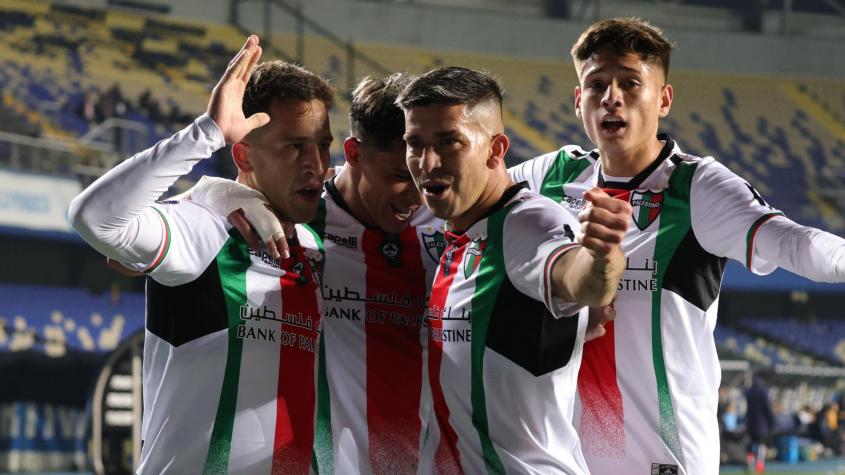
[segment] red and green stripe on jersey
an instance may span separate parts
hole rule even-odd
[[[229,319],[227,359],[218,407],[203,473],[229,473],[234,458],[247,456],[271,473],[308,473],[311,466],[314,429],[316,370],[320,318],[316,279],[312,272],[313,262],[309,262],[309,250],[291,241],[291,258],[282,261],[274,260],[264,253],[249,250],[241,237],[231,237],[216,258]],[[272,415],[274,421],[270,431],[262,431],[272,441],[254,442],[261,439],[262,426],[255,417]],[[268,368],[276,368],[275,376],[267,376],[265,360],[271,362]],[[276,352],[276,363],[265,358]],[[302,236],[311,242],[314,236]]]
[[[526,192],[521,198],[513,198],[520,187],[514,187],[489,216],[478,222],[460,236],[448,235],[451,241],[442,255],[432,290],[427,318],[429,329],[429,373],[436,424],[432,432],[436,473],[518,473],[537,463],[557,469],[566,468],[576,470],[582,463],[577,462],[572,447],[577,445],[568,407],[574,396],[574,384],[580,357],[578,334],[581,320],[577,317],[553,318],[542,295],[531,296],[516,288],[506,267],[505,247],[512,250],[525,243],[531,232],[522,237],[522,226],[514,224],[506,229],[506,221],[517,212],[517,204],[544,199]],[[549,249],[549,256],[558,256],[572,247],[571,241],[561,240],[561,246]],[[565,383],[567,377],[573,394],[553,389]],[[549,287],[541,269],[537,278]]]
[[[353,217],[334,186],[328,184],[316,218],[309,226],[325,238],[326,271],[322,281],[326,303],[323,335],[326,342],[321,357],[316,440],[327,441],[329,446],[315,451],[314,470],[320,473],[344,473],[352,471],[380,474],[416,472],[420,462],[423,433],[422,401],[423,397],[424,343],[422,326],[429,287],[436,263],[423,247],[426,230],[432,235],[436,230],[410,226],[397,235],[366,227]],[[415,217],[414,224],[425,222]]]

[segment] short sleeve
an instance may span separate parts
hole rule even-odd
[[[158,252],[152,262],[124,263],[129,268],[147,273],[151,278],[164,285],[173,286],[187,283],[199,277],[212,262],[228,238],[228,222],[223,218],[204,206],[190,201],[166,201],[155,204],[148,213],[155,214],[157,223],[164,229],[162,241]]]
[[[691,214],[693,230],[698,241],[706,251],[717,256],[730,258],[741,262],[750,270],[758,274],[769,274],[777,266],[754,254],[754,243],[757,232],[763,223],[777,216],[783,215],[780,211],[770,206],[751,184],[711,158],[706,158],[700,163],[693,177],[691,185]]]
[[[557,159],[559,151],[548,153],[523,162],[508,169],[508,173],[514,183],[526,182],[530,190],[539,193],[546,176],[546,175]]]
[[[503,250],[507,276],[517,290],[536,300],[544,302],[549,311],[557,318],[576,314],[582,306],[554,296],[550,285],[551,269],[556,260],[568,252],[579,247],[575,240],[575,235],[579,230],[579,224],[576,219],[551,200],[532,193],[526,192],[516,197],[521,201],[512,208],[505,219],[503,233]]]

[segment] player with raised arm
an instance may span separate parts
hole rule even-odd
[[[587,151],[572,145],[523,163],[513,170],[515,179],[528,181],[530,187],[560,203],[572,215],[583,214],[585,191],[598,186],[630,202],[632,223],[621,245],[628,259],[615,304],[617,319],[607,326],[607,335],[586,344],[578,383],[579,403],[576,418],[586,461],[592,473],[716,474],[719,466],[719,434],[716,414],[720,369],[713,334],[722,275],[728,258],[739,261],[756,274],[767,274],[779,266],[817,281],[845,282],[845,241],[826,232],[798,225],[767,204],[750,184],[710,157],[697,157],[684,153],[672,136],[658,133],[659,119],[669,113],[675,91],[667,81],[672,46],[655,27],[637,18],[601,20],[584,31],[571,50],[579,82],[574,94],[576,113],[597,150]]]
[[[413,76],[397,73],[382,78],[364,77],[353,92],[349,116],[351,136],[344,141],[346,164],[337,175],[326,183],[318,214],[309,225],[324,239],[326,256],[321,291],[325,301],[321,358],[317,437],[328,442],[332,450],[316,453],[315,464],[321,473],[373,473],[380,474],[430,472],[430,458],[422,454],[431,405],[424,358],[426,335],[423,325],[429,290],[445,240],[442,233],[443,221],[431,215],[424,205],[405,163],[404,114],[394,101]],[[273,244],[271,236],[280,225],[248,188],[222,178],[205,178],[190,192],[191,198],[230,216],[248,239],[256,232],[263,241]]]
[[[250,246],[231,228],[226,216],[193,201],[154,201],[198,162],[230,142],[240,181],[261,194],[284,222],[300,223],[312,220],[318,209],[332,141],[328,113],[334,92],[322,78],[294,65],[274,61],[254,67],[262,53],[256,36],[250,36],[211,94],[207,113],[180,132],[118,165],[88,187],[71,203],[70,218],[77,231],[94,248],[128,268],[149,274],[143,370],[144,400],[141,461],[137,473],[309,473],[314,456],[317,368],[322,301],[318,289],[321,240],[309,227],[287,225],[289,253],[281,260]]]
[[[588,473],[572,422],[576,380],[587,321],[583,305],[606,306],[614,296],[625,261],[619,245],[627,227],[630,205],[595,189],[585,194],[593,208],[581,217],[582,226],[551,201],[511,182],[503,160],[509,145],[501,117],[501,88],[490,76],[466,68],[444,67],[420,76],[405,89],[398,100],[405,112],[408,167],[433,214],[447,220],[447,247],[441,258],[430,297],[427,316],[429,327],[428,367],[436,422],[430,429],[438,473]]]

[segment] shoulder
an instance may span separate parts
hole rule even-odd
[[[512,230],[520,233],[548,229],[569,224],[574,220],[570,214],[566,212],[554,201],[533,191],[521,190],[507,205],[507,215],[505,219],[505,225]]]

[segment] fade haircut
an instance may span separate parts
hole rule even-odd
[[[287,102],[308,102],[315,99],[322,101],[325,105],[327,110],[331,107],[334,95],[334,89],[326,80],[306,69],[296,65],[277,60],[263,63],[257,66],[252,73],[245,89],[242,107],[246,118],[258,112],[270,113],[270,109],[276,101]]]
[[[664,80],[668,78],[671,51],[673,46],[664,36],[661,29],[640,18],[632,17],[628,18],[618,18],[602,20],[594,23],[583,32],[570,51],[579,77],[585,62],[596,53],[609,52],[619,56],[631,53],[638,55],[642,61],[659,65],[664,71]]]
[[[404,131],[404,114],[396,102],[397,97],[415,77],[406,73],[395,73],[385,77],[379,78],[368,76],[361,80],[352,93],[352,99],[349,117],[351,135],[363,143],[369,143],[381,150],[387,150],[402,142]]]
[[[494,102],[501,110],[503,90],[499,82],[488,73],[461,67],[446,66],[434,69],[420,76],[409,84],[399,96],[397,103],[406,111],[412,108],[433,105],[467,105],[468,109],[485,102]]]

